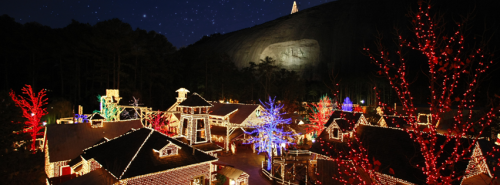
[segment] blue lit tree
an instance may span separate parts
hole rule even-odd
[[[280,147],[283,144],[289,143],[287,139],[294,136],[291,131],[284,131],[283,125],[292,123],[290,118],[285,119],[281,116],[286,113],[280,112],[283,108],[283,104],[276,104],[274,99],[269,96],[269,101],[264,103],[260,101],[263,106],[265,110],[261,113],[261,117],[262,123],[258,124],[252,123],[254,130],[250,132],[244,132],[247,134],[254,135],[256,136],[251,138],[244,144],[249,144],[254,143],[254,148],[258,150],[259,153],[266,152],[268,157],[267,164],[267,171],[271,170],[272,162],[272,154],[274,151],[274,147],[281,154]]]
[[[342,105],[342,111],[352,111],[353,109],[353,107],[352,109],[353,105],[350,99],[348,98],[350,97],[346,97],[344,100],[344,101]]]

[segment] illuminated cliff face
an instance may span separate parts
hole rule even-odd
[[[337,0],[288,15],[279,18],[262,24],[217,36],[195,44],[190,47],[209,53],[216,52],[227,54],[239,69],[250,66],[249,61],[257,64],[266,57],[271,57],[283,68],[296,71],[300,75],[308,79],[317,79],[319,75],[323,75],[333,70],[342,73],[341,76],[360,76],[368,74],[369,61],[366,56],[362,55],[362,48],[367,44],[373,43],[376,28],[391,28],[395,25],[401,25],[394,22],[395,18],[408,22],[402,15],[407,13],[406,9],[390,8],[384,5],[389,4],[406,8],[405,1],[389,0],[372,1],[368,0],[353,1],[349,0]],[[355,74],[351,69],[357,69]]]
[[[289,70],[302,71],[306,65],[306,64],[316,66],[319,61],[320,51],[320,47],[317,41],[312,39],[300,39],[302,40],[282,42],[274,44],[268,45],[260,55],[260,59],[264,60],[266,57],[270,57],[276,60],[276,64],[282,68]]]

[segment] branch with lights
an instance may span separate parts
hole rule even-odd
[[[366,54],[381,70],[377,73],[386,77],[397,94],[398,98],[402,105],[405,120],[410,127],[404,129],[414,141],[418,143],[425,160],[425,165],[420,168],[426,176],[426,183],[431,184],[439,183],[448,184],[462,179],[464,175],[459,175],[454,172],[444,175],[445,170],[452,169],[457,161],[470,160],[465,156],[470,156],[473,148],[479,137],[483,132],[485,128],[490,126],[493,118],[500,109],[498,105],[487,110],[485,114],[479,115],[480,119],[473,119],[476,97],[475,93],[479,86],[478,83],[483,79],[486,71],[493,62],[487,59],[493,55],[480,48],[465,48],[463,31],[463,24],[458,24],[458,29],[450,36],[445,36],[440,19],[431,16],[431,5],[421,3],[418,11],[414,13],[413,25],[415,37],[415,42],[411,42],[398,36],[397,62],[393,61],[385,47],[379,41],[377,52],[371,52],[368,48],[364,48]],[[410,83],[408,79],[408,71],[404,54],[407,49],[420,52],[425,58],[429,70],[426,75],[429,80],[429,87],[431,95],[429,104],[431,115],[431,122],[426,129],[419,129],[417,110],[413,102],[413,96],[410,91]],[[457,110],[452,122],[451,128],[444,134],[447,138],[444,143],[437,143],[438,134],[437,127],[444,114],[451,112],[456,105]],[[464,137],[471,137],[471,145],[463,150],[459,150],[461,144],[460,140]],[[443,149],[446,144],[453,145],[452,154],[447,154]],[[439,157],[445,157],[445,161],[437,162]],[[474,130],[473,126],[480,127],[480,130]],[[464,87],[464,92],[458,87]],[[384,108],[385,104],[378,102]]]
[[[25,97],[20,95],[16,95],[12,89],[9,93],[10,96],[15,103],[17,107],[19,107],[22,109],[23,117],[29,120],[25,122],[25,127],[24,132],[28,132],[30,135],[32,140],[31,145],[31,149],[35,154],[36,150],[36,138],[40,129],[42,128],[41,123],[41,118],[48,113],[45,108],[41,107],[47,104],[47,98],[43,98],[46,96],[44,89],[37,93],[33,93],[32,87],[29,85],[25,85],[27,86],[22,88],[23,94],[29,97]]]
[[[295,136],[291,131],[284,131],[283,125],[287,125],[291,123],[291,119],[289,118],[285,119],[282,117],[285,113],[281,111],[284,105],[275,103],[275,97],[273,100],[270,96],[268,102],[264,102],[260,101],[266,111],[262,111],[261,116],[262,120],[261,124],[254,124],[250,123],[255,130],[248,132],[245,131],[246,134],[253,135],[255,134],[257,136],[249,138],[244,144],[253,144],[254,148],[258,150],[258,153],[266,152],[268,158],[267,161],[267,165],[266,169],[270,171],[272,167],[273,154],[276,149],[278,153],[282,153],[283,148],[281,147],[285,144],[290,144],[289,139]]]
[[[311,126],[306,128],[307,133],[317,133],[321,132],[324,128],[324,124],[327,122],[333,111],[332,103],[330,98],[326,95],[324,95],[317,104],[315,103],[311,103],[308,107],[313,112],[309,114],[310,116],[309,120],[311,124]]]

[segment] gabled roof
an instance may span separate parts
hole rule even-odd
[[[210,110],[210,115],[223,116],[225,116],[238,110],[239,105],[237,104],[231,104],[217,103],[213,103],[214,107],[213,106]]]
[[[114,138],[127,132],[133,128],[142,128],[143,126],[139,120],[132,120],[128,121],[108,122],[103,123],[103,127],[95,128],[91,127],[90,123],[68,124],[51,124],[47,125],[46,137],[49,151],[50,162],[54,162],[74,159],[78,157],[82,152],[85,149],[92,146],[102,140],[104,137],[109,138]]]
[[[94,113],[91,117],[90,119],[93,120],[102,119],[106,119],[103,117],[98,113]]]
[[[107,142],[86,150],[81,156],[87,160],[93,158],[99,163],[108,171],[119,180],[148,174],[177,168],[200,163],[216,161],[218,159],[198,150],[193,148],[180,141],[169,137],[159,132],[146,128],[142,128],[111,140]],[[164,158],[160,158],[158,154],[153,149],[159,150],[170,142],[180,147],[177,155]]]
[[[210,108],[210,115],[223,116],[230,114],[229,117],[229,122],[233,124],[242,124],[247,118],[251,116],[251,114],[260,106],[257,104],[231,104],[219,103],[213,102],[214,107]]]
[[[178,105],[178,106],[185,107],[212,107],[213,105],[211,104],[199,95],[196,93],[194,93],[191,95],[185,100]]]
[[[358,121],[363,114],[361,113],[355,112],[339,111],[334,111],[331,116],[331,117],[336,118],[344,118],[348,120],[354,120]]]
[[[355,124],[357,124],[359,120],[362,116],[364,114],[360,113],[354,112],[334,111],[327,122],[328,123],[325,123],[324,127],[327,128],[334,122],[338,125],[340,129],[344,132],[352,131],[354,128]]]
[[[491,155],[487,155],[492,151],[494,144],[490,141],[488,141],[484,139],[480,139],[477,141],[478,143],[479,148],[480,146],[481,152],[486,159],[486,163],[491,173],[495,172],[494,171],[493,168],[497,165],[498,161],[498,157],[499,156],[495,157]],[[491,174],[494,175],[496,177],[500,175],[500,170],[496,170],[496,174]]]

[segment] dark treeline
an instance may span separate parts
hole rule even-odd
[[[0,17],[1,50],[0,55],[2,63],[2,89],[7,90],[13,89],[18,90],[25,84],[31,84],[37,92],[42,88],[47,89],[51,99],[63,99],[69,101],[74,105],[83,105],[91,109],[96,107],[97,102],[96,95],[105,93],[105,89],[120,89],[126,102],[133,96],[140,97],[145,104],[161,107],[168,107],[163,104],[168,93],[176,90],[173,86],[174,78],[180,72],[172,59],[176,49],[163,35],[139,29],[133,30],[130,25],[115,19],[100,22],[93,26],[75,21],[61,29],[52,29],[34,22],[22,25],[15,22],[13,18],[4,15]]]
[[[351,58],[321,63],[317,72],[321,78],[317,80],[305,80],[295,72],[282,69],[275,64],[273,58],[267,58],[260,61],[250,61],[250,66],[239,70],[226,54],[213,52],[207,47],[188,47],[177,49],[164,36],[153,31],[148,32],[139,28],[134,30],[130,25],[117,19],[103,21],[93,25],[73,21],[64,28],[54,29],[35,22],[20,24],[7,15],[1,15],[0,20],[0,60],[2,65],[0,79],[0,91],[19,91],[26,84],[32,85],[36,92],[43,88],[48,90],[49,110],[55,117],[70,116],[77,105],[84,105],[84,113],[89,113],[98,108],[97,95],[104,95],[106,89],[119,89],[123,104],[131,100],[133,96],[140,98],[141,103],[156,110],[165,110],[175,102],[176,90],[182,87],[200,94],[208,100],[237,100],[242,103],[258,103],[269,95],[285,102],[289,111],[298,109],[299,102],[308,101],[317,101],[323,95],[331,96],[338,91],[338,101],[348,97],[355,103],[365,100],[365,105],[375,105],[377,101],[376,92],[379,92],[380,101],[390,104],[398,101],[393,90],[385,78],[377,74],[378,68],[363,54],[362,47],[376,48],[373,43],[377,35],[360,42],[358,50]],[[419,53],[408,52],[411,79],[415,79],[411,88],[416,104],[425,105],[428,101],[428,85],[421,66],[423,61]],[[482,12],[476,11],[477,17],[470,31],[466,36],[474,40],[484,34],[493,36],[487,45],[495,52],[500,37],[496,36],[498,25],[491,27],[491,23],[486,24]],[[478,91],[484,100],[483,104],[488,104],[487,100],[499,93],[497,82],[499,65],[494,65],[491,71],[493,74],[483,82]],[[393,30],[389,24],[376,28],[385,37],[383,43],[390,51],[395,51]],[[395,16],[399,21],[388,23],[401,29],[403,37],[411,39],[412,31],[407,29],[412,24],[409,17]],[[199,42],[203,42],[220,37],[220,33],[202,38]],[[366,66],[353,66],[351,60],[366,61]],[[482,30],[485,24],[489,27],[488,32]],[[450,28],[446,30],[453,30],[453,24],[449,23]],[[445,17],[451,20],[455,17]]]
[[[35,91],[47,88],[51,109],[60,116],[67,116],[72,113],[62,109],[76,110],[76,105],[83,105],[86,114],[98,107],[96,95],[105,93],[105,89],[119,89],[124,101],[129,101],[134,96],[140,99],[144,105],[163,110],[172,105],[177,95],[174,91],[181,87],[200,94],[209,100],[235,100],[246,103],[256,103],[267,95],[276,96],[280,100],[291,102],[317,99],[321,95],[330,92],[321,82],[305,82],[297,73],[278,68],[270,57],[262,61],[253,61],[252,66],[238,70],[227,55],[213,52],[209,56],[188,47],[177,50],[164,36],[153,31],[148,32],[140,29],[133,30],[130,25],[115,19],[99,22],[93,26],[75,21],[62,29],[53,29],[35,22],[20,24],[6,14],[0,18],[1,49],[0,58],[2,62],[1,88],[5,91],[13,90],[18,91],[26,84],[32,85]],[[312,88],[314,93],[306,92],[306,85]]]

